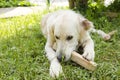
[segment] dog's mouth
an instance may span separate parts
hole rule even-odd
[[[77,52],[82,55],[83,53],[83,47],[81,46],[80,45],[76,51]]]
[[[84,47],[80,46],[75,50],[72,50],[82,55],[83,53],[83,48]],[[65,56],[59,55],[61,56],[57,56],[57,58],[59,61],[60,63],[64,58],[65,60]]]

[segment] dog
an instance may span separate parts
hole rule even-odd
[[[47,14],[42,18],[41,23],[41,30],[43,34],[47,40],[45,47],[46,56],[50,62],[50,75],[53,77],[58,77],[59,75],[59,74],[63,73],[62,68],[62,67],[59,61],[62,57],[63,56],[65,57],[65,61],[69,60],[71,56],[72,51],[76,51],[79,47],[80,46],[84,47],[83,48],[83,52],[82,56],[88,60],[93,61],[94,61],[95,55],[94,47],[94,43],[90,35],[90,32],[96,32],[102,36],[104,38],[108,39],[111,37],[102,31],[94,29],[94,27],[93,23],[80,14],[77,13],[71,10],[60,10],[58,11]]]

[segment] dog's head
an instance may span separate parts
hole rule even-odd
[[[54,31],[54,36],[56,43],[57,46],[56,51],[58,57],[61,55],[59,54],[63,54],[65,57],[67,61],[70,57],[71,56],[71,52],[75,50],[76,50],[77,47],[80,42],[81,44],[83,40],[87,37],[88,31],[88,29],[89,31],[92,26],[93,28],[93,25],[89,20],[85,19],[81,19],[81,17],[79,15],[75,16],[67,16],[69,15],[65,16],[66,15],[62,16],[61,16],[57,18],[55,24],[54,23],[54,28],[53,33]]]

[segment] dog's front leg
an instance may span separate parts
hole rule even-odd
[[[48,39],[45,47],[46,55],[49,60],[51,64],[50,65],[50,75],[53,77],[58,77],[61,72],[62,74],[62,67],[59,62],[57,58],[57,56],[55,52],[52,48],[53,42],[50,41],[50,39]]]
[[[84,50],[83,57],[89,60],[94,61],[95,54],[94,49],[94,43],[92,39],[91,38],[87,40],[86,40],[83,45],[84,46]]]

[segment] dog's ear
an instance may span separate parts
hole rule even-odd
[[[88,30],[93,27],[93,23],[90,21],[86,19],[87,20],[83,20],[82,23],[84,29],[87,30]]]

